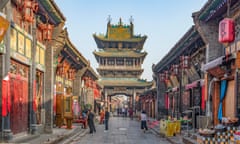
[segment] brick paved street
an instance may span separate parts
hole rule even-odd
[[[84,144],[169,144],[169,142],[164,138],[162,138],[158,135],[153,134],[150,130],[145,133],[140,130],[140,122],[135,120],[131,120],[128,118],[117,117],[113,117],[110,119],[109,126],[109,131],[105,132],[104,131],[104,125],[100,125],[96,124],[96,131],[97,131],[92,137],[92,135],[87,133],[87,134],[82,137],[81,136],[70,139],[72,138],[70,138],[64,142],[62,142],[62,144],[66,143],[79,144],[79,143]]]

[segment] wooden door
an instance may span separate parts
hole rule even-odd
[[[234,94],[235,82],[233,79],[232,81],[228,81],[228,85],[226,94],[223,104],[223,116],[226,117],[235,117],[236,107],[236,99]]]
[[[11,129],[13,133],[14,134],[22,132],[26,132],[28,129],[28,116],[29,118],[28,109],[29,102],[28,95],[28,82],[29,81],[25,80],[19,76],[20,77],[15,78],[11,78],[10,83],[11,102],[11,112],[10,119]]]
[[[64,109],[63,105],[64,107],[63,98],[63,94],[56,94],[56,124],[59,128],[60,127],[63,125],[64,119],[64,114],[63,116],[64,111],[63,111]]]

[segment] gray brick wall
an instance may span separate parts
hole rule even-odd
[[[223,55],[224,50],[221,43],[218,42],[218,26],[219,22],[216,20],[212,21],[205,23],[207,22],[198,21],[200,20],[195,20],[196,27],[198,31],[203,39],[207,46],[206,53],[206,62],[209,62],[217,58],[222,55]]]

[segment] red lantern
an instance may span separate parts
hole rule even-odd
[[[168,79],[169,77],[169,72],[167,71],[163,72],[165,73],[165,79]]]
[[[75,70],[73,68],[72,75],[72,80],[76,79],[75,78]]]
[[[178,75],[179,71],[179,65],[175,65],[177,64],[173,65],[172,65],[171,69],[172,71],[173,76],[174,75]]]
[[[190,66],[190,61],[189,63],[190,57],[188,56],[181,56],[180,59],[182,68],[184,69],[188,69]]]
[[[165,74],[164,73],[160,73],[159,75],[160,81],[164,81],[165,79]]]
[[[52,39],[53,25],[49,24],[39,24],[39,28],[43,31],[43,35],[42,35],[44,40],[51,40]]]
[[[219,27],[219,42],[224,43],[226,43],[234,41],[235,37],[235,32],[234,21],[232,19],[228,18],[224,18],[221,22],[220,20]]]
[[[23,2],[23,20],[30,22],[33,22],[34,17],[32,7],[32,1],[26,0]]]
[[[38,4],[35,2],[28,0],[24,0],[23,3],[22,7],[23,13],[23,20],[27,21],[32,23],[34,19],[34,13],[32,12],[36,12],[38,9]]]

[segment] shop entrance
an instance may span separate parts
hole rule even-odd
[[[14,134],[22,132],[26,132],[28,129],[28,101],[29,103],[28,94],[28,81],[26,78],[22,77],[19,75],[13,75],[13,73],[10,77],[10,88],[11,104],[11,112],[10,119],[11,129],[13,133]]]

